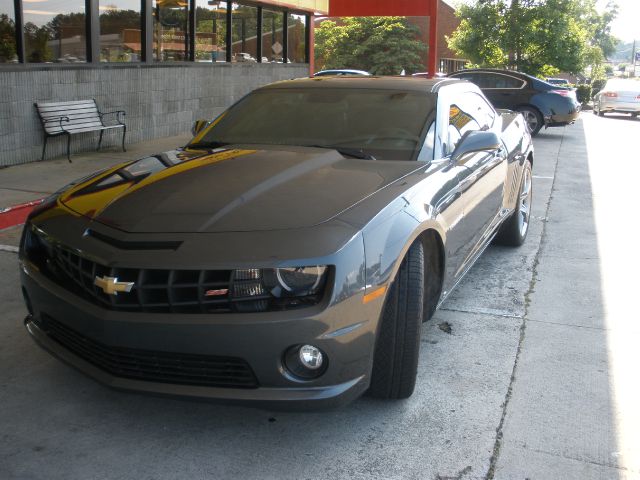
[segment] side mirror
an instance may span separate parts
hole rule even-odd
[[[456,164],[461,158],[467,154],[476,152],[485,151],[498,150],[501,144],[499,137],[494,132],[484,131],[470,131],[465,134],[458,143],[451,156],[451,161]]]
[[[193,126],[191,130],[191,132],[194,136],[196,135],[209,125],[210,122],[206,120],[200,119],[195,121]]]

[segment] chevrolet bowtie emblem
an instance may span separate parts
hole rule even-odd
[[[94,285],[102,289],[105,294],[110,295],[116,295],[120,292],[130,292],[135,284],[135,282],[118,282],[117,277],[107,277],[109,276],[101,277],[97,276],[94,281]]]

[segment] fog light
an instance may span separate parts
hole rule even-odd
[[[320,377],[327,369],[327,356],[317,347],[310,345],[296,345],[288,348],[284,355],[283,362],[287,372],[302,380],[310,380]]]
[[[317,370],[322,366],[323,362],[323,356],[321,351],[317,348],[311,345],[303,345],[299,351],[299,358],[303,366],[311,370]]]

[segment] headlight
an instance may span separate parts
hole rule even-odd
[[[327,266],[309,266],[307,267],[289,267],[274,269],[268,269],[263,271],[265,287],[276,297],[299,297],[313,295],[317,294],[322,288],[326,277]]]
[[[288,267],[273,269],[252,269],[234,270],[232,277],[232,287],[229,293],[236,311],[260,311],[296,308],[317,304],[321,299],[325,290],[329,270],[328,266],[307,266],[303,267]]]
[[[292,267],[276,269],[276,277],[279,284],[282,288],[288,292],[296,295],[311,294],[316,292],[325,272],[326,267],[322,266],[314,266],[312,267]]]

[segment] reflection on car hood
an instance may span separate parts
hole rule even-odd
[[[176,150],[146,158],[108,171],[86,182],[75,185],[61,195],[60,200],[67,208],[94,220],[128,232],[217,232],[274,230],[307,227],[323,223],[384,187],[421,167],[418,163],[347,159],[333,150],[300,147],[236,146],[207,152]]]

